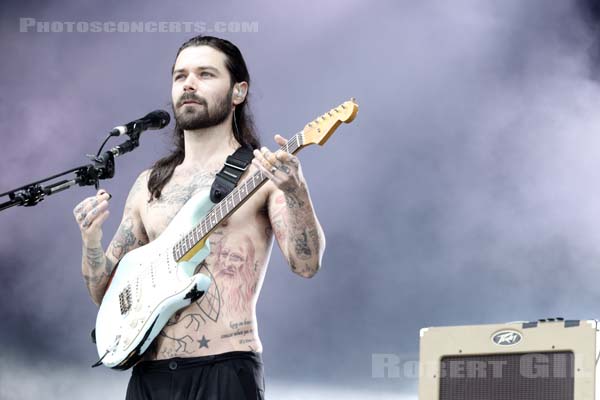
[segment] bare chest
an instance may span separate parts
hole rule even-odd
[[[166,358],[180,356],[197,356],[235,350],[260,349],[255,317],[255,307],[265,273],[273,241],[272,231],[266,208],[269,193],[266,185],[248,198],[241,207],[219,224],[209,237],[210,253],[197,267],[197,271],[206,275],[212,280],[209,290],[202,298],[174,315],[156,340],[152,358]],[[214,178],[214,173],[198,175],[192,180],[174,179],[164,188],[161,200],[149,204],[142,210],[142,221],[151,241],[156,239],[167,227],[186,202],[202,190],[208,194]]]
[[[217,171],[212,171],[175,175],[163,188],[160,199],[147,203],[142,207],[140,213],[142,222],[150,241],[155,240],[167,227],[181,209],[192,197],[200,192],[204,192],[208,196]],[[270,225],[266,213],[266,207],[268,194],[264,187],[246,200],[242,206],[220,224],[217,230],[212,234],[211,241],[218,241],[221,236],[226,233],[244,233],[256,238],[264,239],[266,234],[270,232]]]
[[[189,174],[174,175],[170,181],[165,185],[161,192],[161,197],[145,204],[141,209],[140,213],[143,225],[150,241],[155,240],[167,227],[172,220],[191,197],[201,191],[209,191],[214,180],[216,171],[208,171]]]

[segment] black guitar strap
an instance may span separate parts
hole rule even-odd
[[[211,187],[210,198],[213,203],[217,203],[219,202],[232,191],[247,168],[253,158],[253,150],[249,147],[240,146],[234,153],[227,157],[224,166],[221,171],[216,174],[216,178]]]

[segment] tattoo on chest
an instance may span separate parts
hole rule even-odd
[[[198,192],[211,186],[217,171],[203,172],[193,174],[193,176],[184,178],[180,177],[173,180],[166,185],[161,194],[160,198],[151,202],[146,204],[146,211],[147,215],[146,226],[149,236],[153,239],[159,235],[166,227],[189,199]]]
[[[172,206],[183,205],[197,191],[211,186],[214,180],[217,171],[212,171],[208,172],[202,172],[193,174],[190,178],[183,178],[168,183],[163,190],[160,199],[156,200],[154,206]]]

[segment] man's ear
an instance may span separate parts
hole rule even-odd
[[[247,82],[243,81],[235,84],[233,90],[232,99],[233,105],[238,105],[244,102],[247,94],[248,86]]]

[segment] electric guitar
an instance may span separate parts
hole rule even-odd
[[[120,261],[115,268],[98,312],[95,330],[95,339],[100,360],[93,366],[104,365],[111,368],[125,370],[135,365],[174,313],[199,299],[210,285],[210,278],[200,273],[194,273],[197,265],[210,254],[208,237],[222,221],[233,213],[266,182],[267,178],[259,171],[241,183],[216,205],[210,199],[210,189],[199,192],[187,201],[160,236],[148,244],[127,253]],[[354,119],[358,111],[358,105],[351,99],[307,124],[304,129],[291,138],[281,149],[294,154],[304,147],[313,144],[323,145],[342,122],[349,123]]]

